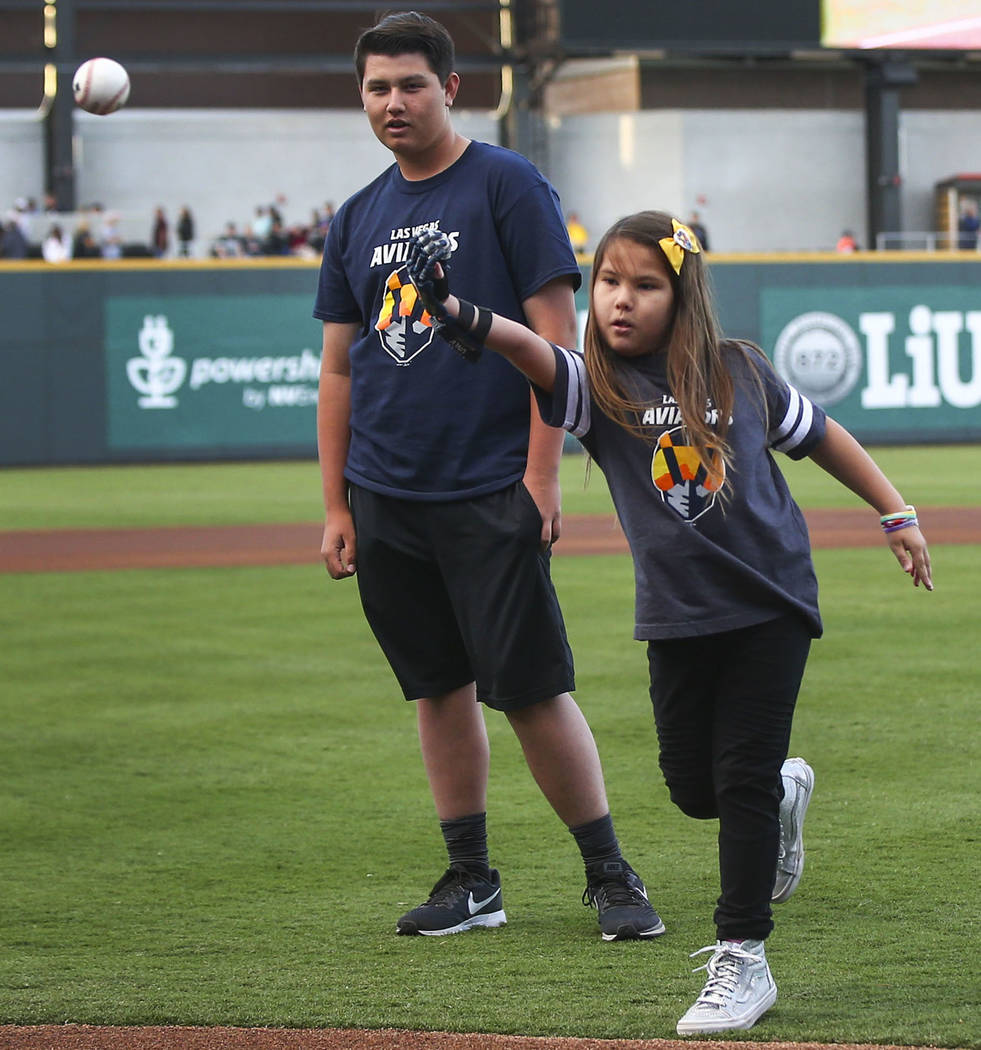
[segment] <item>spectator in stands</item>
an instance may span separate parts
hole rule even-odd
[[[17,220],[16,212],[9,211],[0,232],[0,257],[8,259],[22,259],[28,256],[28,242]]]
[[[297,250],[296,254],[309,255],[321,255],[329,226],[329,221],[324,225],[324,214],[315,207],[312,212],[310,225],[306,232],[305,247]]]
[[[688,222],[689,227],[695,235],[702,250],[709,251],[709,237],[707,229],[701,219],[698,211],[693,210],[690,215]]]
[[[262,245],[262,253],[269,256],[289,255],[290,247],[289,238],[280,219],[274,218],[269,232]]]
[[[845,229],[842,233],[836,245],[836,251],[839,253],[853,253],[859,250],[859,245],[853,233],[850,229]]]
[[[50,229],[42,244],[42,256],[48,263],[62,263],[70,260],[72,256],[72,245],[59,224],[53,224]]]
[[[323,210],[317,213],[316,229],[325,239],[334,217],[335,211],[335,207],[332,201],[325,202]]]
[[[195,235],[195,227],[193,217],[188,206],[184,205],[179,212],[176,229],[178,244],[178,255],[185,258],[190,256]]]
[[[958,228],[959,232],[959,248],[966,250],[977,250],[979,229],[981,225],[977,200],[970,198],[963,198],[961,202]]]
[[[15,219],[25,239],[30,243],[31,237],[31,214],[28,210],[28,203],[25,198],[20,197],[15,200],[14,207],[14,213]]]
[[[273,220],[270,210],[265,205],[258,205],[255,209],[255,217],[252,223],[251,228],[253,234],[260,244],[264,244],[271,232]]]
[[[570,212],[567,217],[566,222],[566,226],[570,241],[575,252],[582,253],[586,251],[588,243],[588,233],[579,218],[577,212]]]
[[[222,235],[217,238],[212,246],[211,255],[216,258],[239,258],[245,254],[243,239],[239,236],[235,222],[228,222]]]
[[[251,226],[246,226],[241,235],[241,240],[243,248],[243,255],[250,257],[257,257],[266,254],[264,247],[264,241],[260,241],[256,236]]]
[[[72,258],[102,258],[102,252],[93,235],[88,222],[82,221],[76,226],[72,243]]]
[[[118,228],[119,218],[115,212],[105,212],[103,215],[100,236],[102,257],[106,259],[117,259],[122,257],[122,238]]]
[[[155,257],[162,258],[166,256],[169,250],[170,242],[170,231],[163,207],[156,207],[154,215],[154,221],[151,234],[151,251]]]
[[[311,227],[302,223],[294,223],[289,228],[287,232],[288,250],[288,254],[297,256],[301,256],[309,254],[309,246],[308,241],[310,234]]]

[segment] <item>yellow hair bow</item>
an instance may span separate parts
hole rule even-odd
[[[679,223],[676,219],[672,219],[673,236],[664,238],[659,241],[659,245],[676,274],[680,274],[686,251],[697,254],[701,250],[696,237],[692,230],[686,225]]]

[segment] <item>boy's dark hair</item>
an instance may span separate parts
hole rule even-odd
[[[425,57],[430,68],[437,76],[441,85],[445,84],[455,65],[455,50],[453,41],[446,29],[437,21],[415,11],[389,13],[372,28],[364,31],[357,41],[354,52],[354,59],[359,85],[363,80],[366,60],[369,55],[384,55],[421,54]]]

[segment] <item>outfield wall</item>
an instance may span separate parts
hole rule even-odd
[[[65,265],[0,263],[0,465],[25,465],[315,456],[315,414],[321,326],[310,316],[318,272],[314,263],[289,259],[230,262],[80,261]],[[867,444],[981,441],[981,261],[975,256],[888,253],[843,259],[839,256],[712,256],[712,272],[725,331],[760,342],[782,373]],[[577,298],[584,324],[586,300],[582,290]]]

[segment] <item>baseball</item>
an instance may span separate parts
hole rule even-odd
[[[129,97],[130,83],[125,67],[113,60],[102,56],[85,61],[78,69],[73,78],[73,94],[78,105],[90,113],[101,115],[112,113],[123,106]]]

